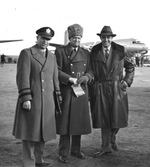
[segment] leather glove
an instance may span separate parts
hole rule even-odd
[[[77,81],[78,84],[85,83],[83,84],[87,84],[87,83],[89,80],[88,76],[84,75],[86,76],[81,76]]]
[[[59,90],[54,91],[56,92],[56,95],[58,99],[60,104],[62,103],[62,100],[61,91]]]
[[[62,99],[61,93],[60,90],[56,90],[54,95],[55,101],[55,117],[58,118],[62,113],[61,107]]]

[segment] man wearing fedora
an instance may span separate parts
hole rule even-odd
[[[101,42],[93,47],[91,53],[91,59],[92,67],[94,74],[94,81],[90,88],[90,103],[91,107],[92,119],[93,128],[101,128],[101,132],[102,144],[100,150],[94,154],[95,157],[106,154],[112,152],[112,150],[117,151],[118,147],[116,140],[116,135],[120,128],[125,128],[128,124],[128,106],[127,87],[130,87],[133,81],[134,73],[135,68],[128,56],[126,52],[124,47],[113,42],[113,37],[117,36],[112,32],[112,31],[110,26],[104,26],[101,31],[101,33],[96,34],[101,38]]]
[[[85,159],[86,157],[81,150],[81,135],[91,133],[91,127],[89,111],[88,98],[88,88],[87,84],[92,80],[93,76],[90,66],[90,55],[89,51],[84,49],[85,48],[80,47],[80,42],[83,35],[83,28],[78,24],[74,24],[68,27],[68,31],[69,43],[65,46],[55,49],[55,53],[59,70],[59,75],[60,87],[63,101],[62,102],[62,113],[60,117],[56,120],[57,126],[57,132],[60,136],[59,147],[59,158],[60,162],[66,163],[70,152],[71,152],[71,155],[81,159]],[[78,85],[82,87],[84,94],[80,96],[77,96],[72,88],[79,88]]]
[[[36,31],[37,36],[37,40],[35,45],[29,48],[22,50],[19,56],[17,67],[17,74],[16,78],[18,90],[19,94],[18,93],[18,98],[14,123],[13,134],[16,138],[22,140],[23,158],[23,163],[24,167],[35,167],[39,166],[41,167],[50,165],[43,160],[43,154],[45,142],[56,138],[55,110],[54,95],[55,90],[59,96],[60,92],[58,76],[58,69],[56,60],[55,56],[46,48],[49,46],[50,41],[54,35],[54,31],[49,27],[42,27]]]

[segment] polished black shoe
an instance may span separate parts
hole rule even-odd
[[[36,167],[44,167],[49,166],[49,163],[44,161],[41,163],[35,163]]]
[[[111,153],[111,151],[109,152],[100,151],[95,153],[94,152],[94,156],[95,158],[103,155],[107,155],[107,154]]]
[[[111,148],[115,151],[119,151],[118,146],[116,143],[112,143],[114,144],[111,144]]]
[[[67,156],[59,156],[59,158],[58,158],[60,162],[64,163],[68,163],[67,158]]]
[[[81,152],[71,152],[71,155],[78,158],[82,159],[86,159],[88,157],[84,156],[86,155]]]

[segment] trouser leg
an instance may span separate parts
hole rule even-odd
[[[116,142],[116,134],[118,133],[119,129],[120,128],[112,128],[111,131],[111,144],[117,143]]]
[[[40,163],[40,165],[43,161],[43,157],[44,147],[45,144],[43,140],[42,142],[35,142],[35,147],[34,151],[35,157],[35,161],[36,163]]]
[[[69,155],[70,147],[70,135],[60,135],[59,148],[59,156],[68,156]]]
[[[79,153],[80,152],[81,144],[81,135],[73,135],[72,138],[71,151],[72,152],[78,152]]]
[[[111,152],[112,151],[110,142],[111,140],[111,128],[101,128],[101,129],[102,142],[101,151],[107,152]]]
[[[24,167],[35,167],[35,163],[34,150],[34,142],[30,141],[22,140],[22,149],[23,159],[23,163]]]

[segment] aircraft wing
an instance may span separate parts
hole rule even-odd
[[[57,48],[63,46],[63,44],[50,43],[49,45]]]
[[[0,44],[1,43],[14,42],[23,41],[23,39],[20,39],[16,40],[0,40]]]

